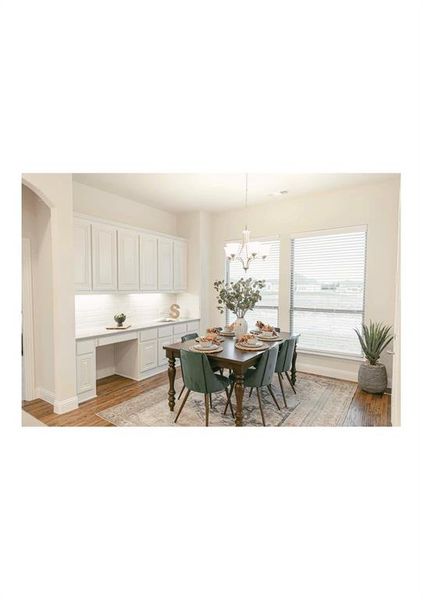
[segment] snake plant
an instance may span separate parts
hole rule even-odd
[[[360,344],[364,354],[370,365],[376,365],[383,351],[393,339],[393,335],[391,335],[391,327],[380,322],[374,323],[371,320],[369,326],[363,324],[362,329],[362,333],[360,333],[358,329],[354,329],[359,339]]]

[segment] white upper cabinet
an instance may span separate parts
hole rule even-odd
[[[117,251],[116,228],[105,224],[92,223],[92,252],[93,274],[93,290],[98,291],[112,291],[117,290]]]
[[[145,234],[140,234],[140,288],[144,291],[154,291],[158,289],[158,240],[156,236]]]
[[[82,219],[74,219],[74,279],[76,291],[91,291],[91,225],[89,222]]]
[[[187,243],[183,241],[173,241],[173,288],[175,291],[182,290],[186,290],[187,286]]]
[[[140,287],[139,278],[139,236],[137,231],[132,230],[118,229],[117,235],[118,237],[118,290],[137,291]]]
[[[158,243],[158,289],[164,291],[169,291],[173,289],[173,242],[171,239],[163,238],[159,238]]]
[[[74,219],[74,279],[76,292],[117,292],[156,291],[172,293],[187,290],[187,270],[188,246],[186,240],[153,232],[149,232],[127,225],[121,226],[117,223],[96,220],[84,215],[76,215]]]

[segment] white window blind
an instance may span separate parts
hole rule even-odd
[[[337,233],[335,230],[314,235],[294,237],[291,243],[291,305],[290,312],[292,333],[301,334],[298,345],[299,349],[318,352],[361,356],[361,349],[354,328],[360,328],[363,321],[364,309],[366,252],[366,233],[364,229]]]
[[[227,260],[226,279],[227,282],[235,282],[242,278],[264,279],[266,283],[266,287],[261,291],[262,299],[256,306],[253,311],[248,311],[245,316],[250,329],[255,327],[257,319],[278,327],[279,321],[279,273],[280,251],[280,244],[279,240],[267,240],[264,242],[270,246],[270,254],[265,260],[259,259],[253,260],[250,264],[249,269],[245,273],[241,263],[237,260],[233,262]],[[237,317],[232,313],[226,310],[226,324],[231,322]]]

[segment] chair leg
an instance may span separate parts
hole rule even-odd
[[[191,390],[187,390],[187,392],[178,411],[178,412],[174,421],[176,423],[184,406],[189,395]]]
[[[295,394],[296,394],[296,391],[291,379],[287,372],[285,374],[291,387]]]
[[[185,384],[184,384],[178,396],[177,400],[179,400],[181,397],[185,389]]]
[[[278,409],[279,411],[280,409],[280,407],[279,406],[271,385],[268,385],[267,387],[273,399],[275,404]]]
[[[224,370],[225,369],[221,368],[220,368],[219,372],[220,370],[220,375],[223,376],[224,374]]]
[[[227,397],[227,403],[225,408],[225,412],[226,412],[226,408],[229,402],[230,411],[231,409],[232,418],[234,418],[235,417],[232,403],[230,397],[230,395],[227,388],[225,388],[225,392]]]
[[[209,394],[209,397],[210,409],[213,409],[212,400],[212,394]]]
[[[206,423],[206,427],[208,427],[209,423],[209,401],[208,394],[205,394],[205,413]]]
[[[229,397],[227,401],[225,407],[224,412],[223,414],[225,415],[230,402],[230,399],[232,395],[234,387],[234,383],[233,381],[230,388]]]
[[[286,409],[287,408],[287,404],[284,390],[282,382],[282,377],[281,373],[278,373],[278,376],[280,385],[283,398]]]
[[[251,397],[254,387],[253,389],[251,386],[249,394],[249,399]]]
[[[262,406],[261,397],[260,391],[258,387],[257,389],[257,393],[259,406],[261,414],[263,425],[264,426],[266,426],[263,410]]]

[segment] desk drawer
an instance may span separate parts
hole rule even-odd
[[[139,338],[140,342],[157,339],[157,328],[151,328],[149,329],[141,330],[139,333]]]
[[[133,332],[119,333],[111,335],[98,338],[97,345],[99,346],[103,346],[121,342],[137,339],[137,332]]]
[[[76,341],[76,355],[79,356],[84,354],[91,353],[95,351],[96,343],[96,339],[88,339],[86,340]]]
[[[187,327],[186,323],[180,323],[182,324],[177,324],[173,326],[173,332],[175,336],[180,335],[186,333],[187,329]]]
[[[200,336],[200,321],[198,320],[196,321],[194,321],[187,323],[187,332],[191,333],[192,332],[197,332]]]
[[[173,326],[171,325],[169,326],[165,326],[158,328],[158,337],[161,338],[168,338],[172,336],[173,334]]]

